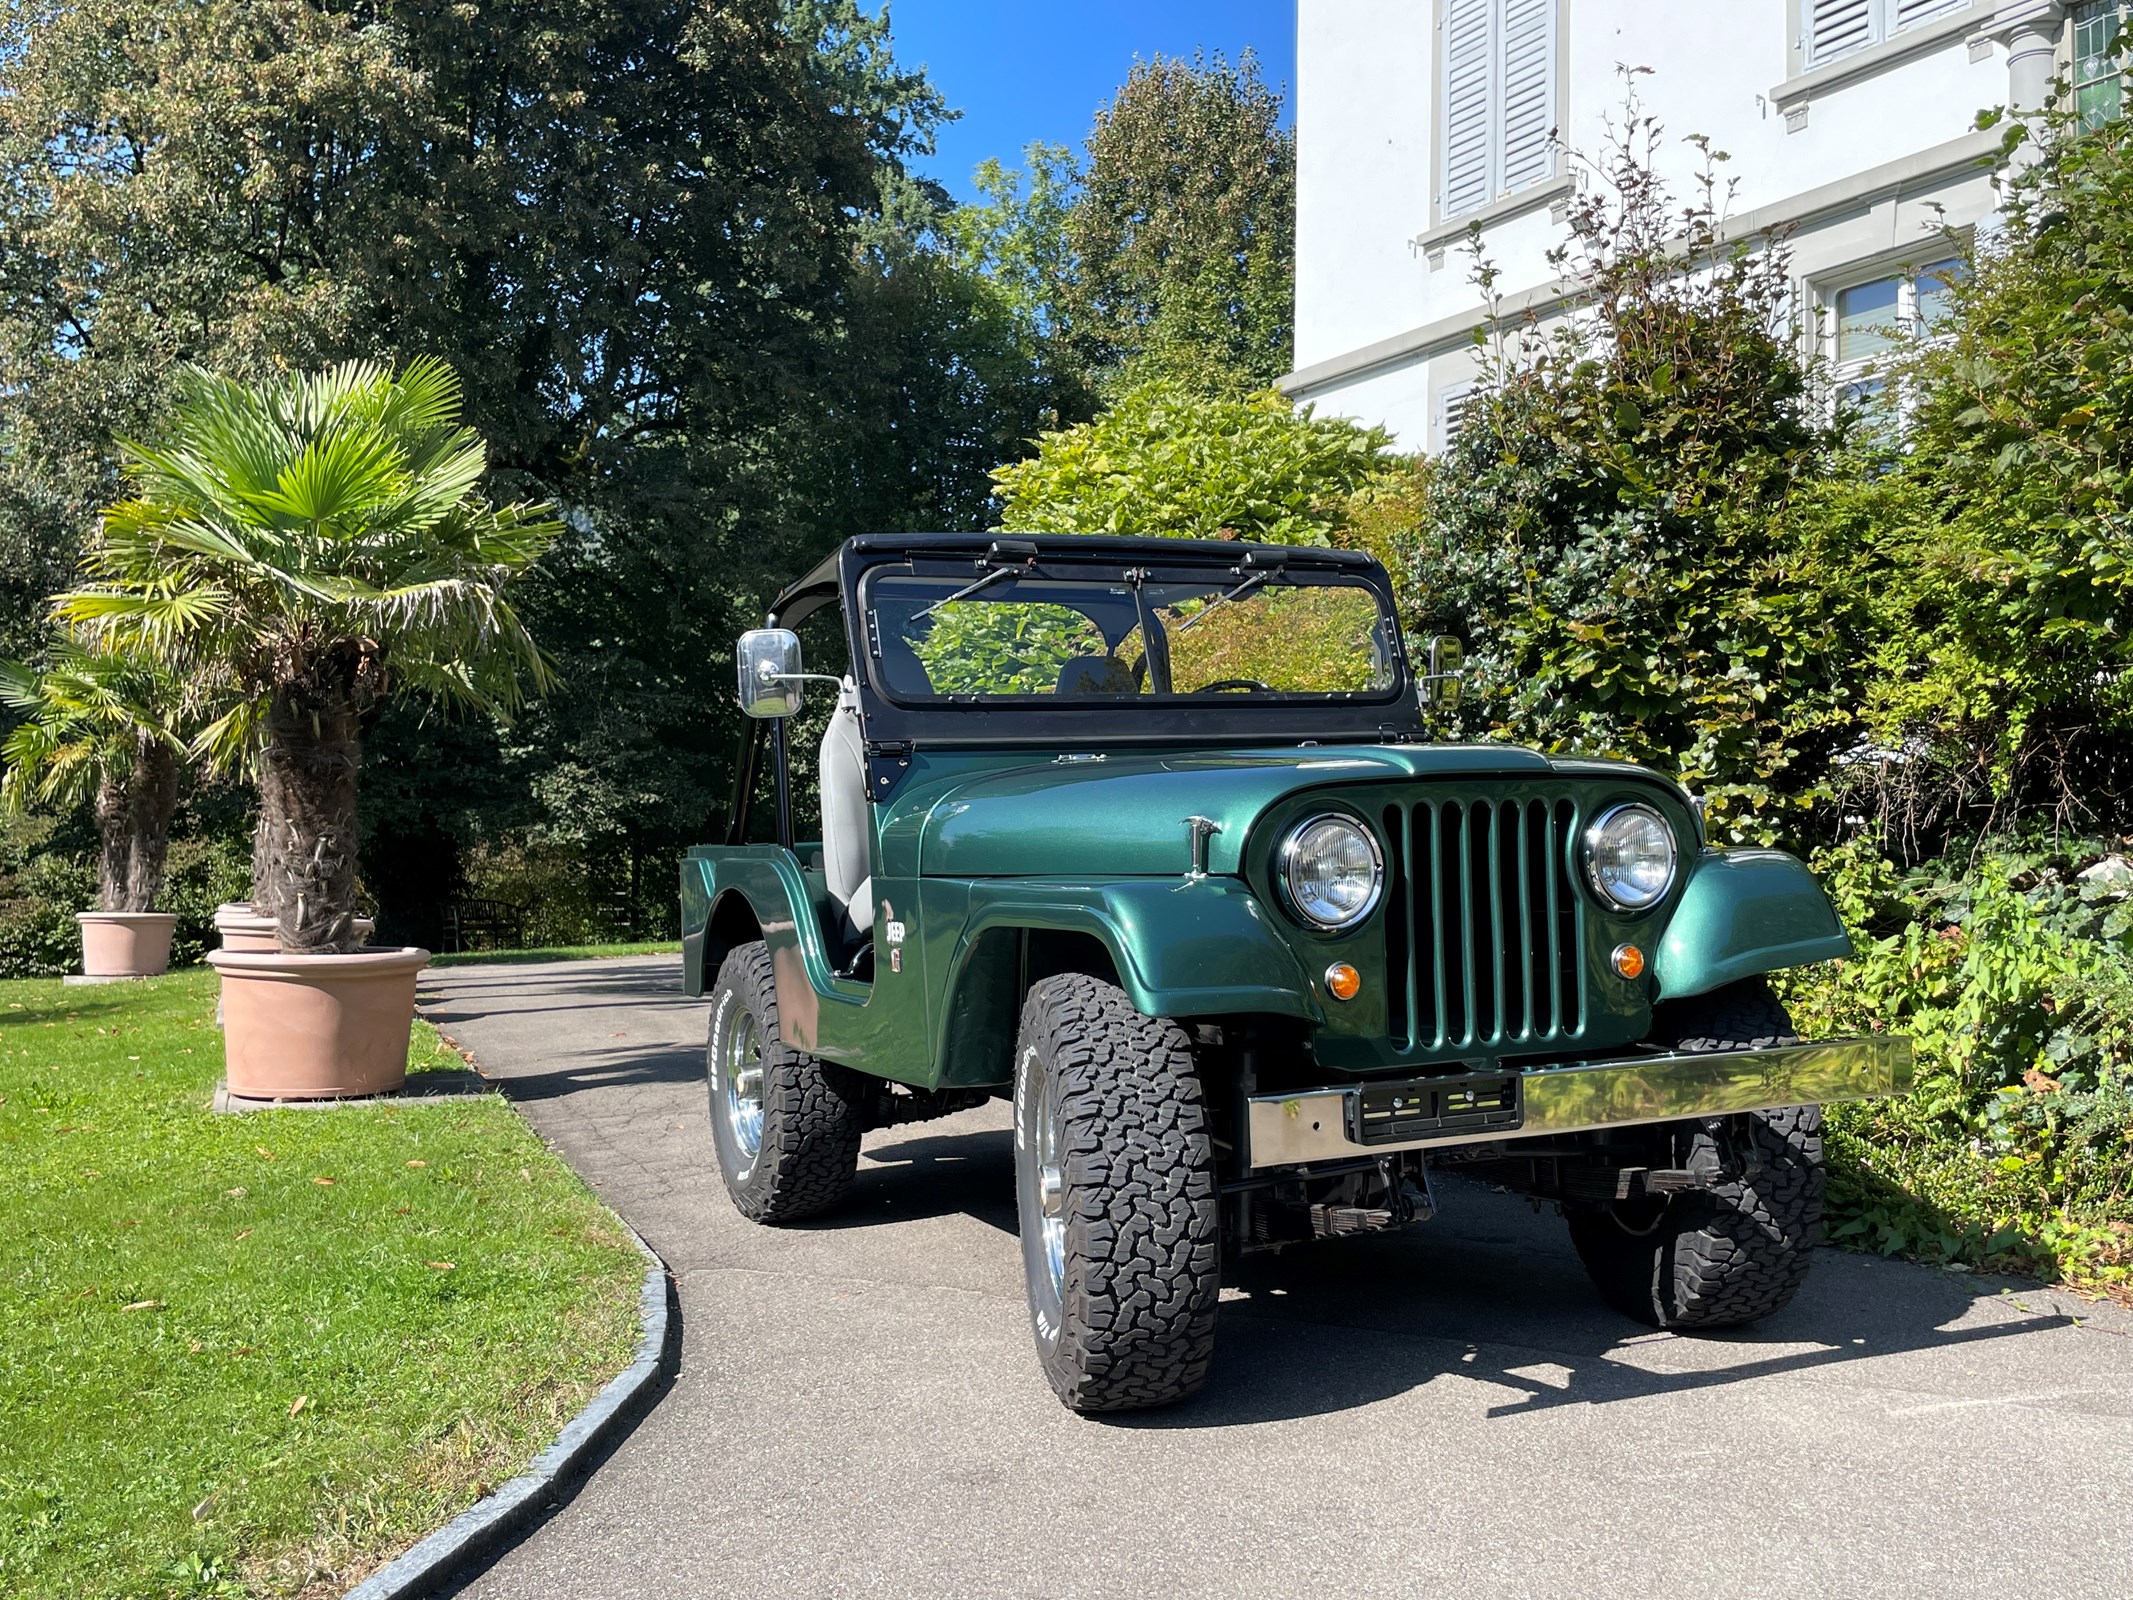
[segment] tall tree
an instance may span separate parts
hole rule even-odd
[[[1003,320],[982,302],[963,314],[937,248],[904,260],[882,245],[883,199],[944,109],[924,78],[893,61],[885,19],[848,0],[534,0],[505,7],[388,0],[0,0],[0,551],[7,554],[0,639],[29,650],[32,619],[117,489],[117,438],[150,433],[180,364],[253,378],[350,357],[442,356],[461,377],[501,496],[555,499],[570,529],[524,600],[567,686],[518,729],[473,790],[514,816],[541,815],[568,835],[657,852],[701,831],[726,789],[725,662],[733,626],[830,540],[868,522],[971,520],[993,463],[1039,423],[984,417],[992,387],[1036,396],[1024,356],[976,359]],[[436,812],[394,818],[417,835],[465,817],[464,797],[430,773],[393,793],[435,795]],[[951,388],[965,414],[912,447],[913,389]],[[370,755],[388,770],[399,758],[395,717]],[[944,352],[939,340],[968,326],[984,337]]]
[[[1221,57],[1136,63],[1119,93],[1097,114],[1082,191],[1066,230],[1079,264],[1066,296],[1072,333],[1097,367],[1123,369],[1129,379],[1174,376],[1209,388],[1264,387],[1289,368],[1293,352],[1294,136],[1282,126],[1282,97],[1261,79],[1256,59],[1249,51],[1234,66]]]

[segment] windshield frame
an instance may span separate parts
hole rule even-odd
[[[1413,672],[1388,576],[1376,560],[1360,552],[1205,541],[1057,535],[1018,539],[1014,555],[988,555],[994,541],[987,535],[865,535],[847,542],[834,561],[869,743],[1102,745],[1110,747],[1194,743],[1295,744],[1413,740],[1425,737]],[[899,698],[885,681],[868,598],[872,578],[884,570],[969,583],[1009,561],[1055,579],[1125,583],[1129,569],[1139,569],[1150,586],[1171,583],[1234,586],[1255,572],[1285,569],[1300,581],[1342,580],[1369,591],[1388,627],[1390,683],[1384,691],[1120,698],[1032,696]],[[820,578],[811,578],[804,591],[820,604]],[[802,585],[787,597],[799,601]]]

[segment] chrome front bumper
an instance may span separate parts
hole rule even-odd
[[[1406,1150],[1552,1135],[1785,1107],[1877,1098],[1907,1091],[1912,1079],[1913,1048],[1906,1039],[1881,1037],[1717,1053],[1648,1055],[1517,1071],[1507,1065],[1502,1074],[1519,1080],[1518,1119],[1447,1116],[1443,1130],[1395,1138],[1363,1137],[1363,1085],[1254,1097],[1249,1102],[1250,1155],[1254,1170],[1337,1160]]]

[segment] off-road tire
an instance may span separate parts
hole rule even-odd
[[[1682,1192],[1665,1201],[1574,1207],[1567,1212],[1572,1239],[1593,1281],[1609,1304],[1636,1320],[1665,1329],[1718,1329],[1757,1321],[1785,1307],[1802,1284],[1823,1231],[1824,1174],[1821,1108],[1804,1106],[1655,1127],[1651,1165],[1726,1174],[1713,1189]],[[1786,1011],[1761,978],[1755,978],[1658,1009],[1653,1040],[1676,1050],[1710,1052],[1756,1049],[1800,1042]]]
[[[755,1222],[778,1225],[818,1216],[840,1204],[854,1180],[870,1094],[868,1081],[853,1071],[789,1047],[780,1034],[772,961],[764,942],[740,944],[726,956],[711,994],[707,1066],[711,1126],[722,1178],[737,1210]],[[761,1041],[763,1112],[760,1146],[752,1161],[738,1143],[727,1116],[717,1054],[722,1026],[735,1006],[753,1016]]]
[[[1176,1022],[1140,1015],[1119,988],[1088,976],[1069,974],[1042,979],[1028,993],[1020,1024],[1015,1093],[1017,1193],[1033,1330],[1044,1374],[1062,1401],[1075,1412],[1111,1412],[1166,1405],[1199,1391],[1211,1362],[1220,1281],[1219,1224],[1214,1155],[1203,1092],[1190,1041]],[[1032,1162],[1034,1116],[1053,1115],[1064,1227],[1063,1269],[1054,1299]]]

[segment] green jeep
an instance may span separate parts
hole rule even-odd
[[[1124,538],[872,535],[853,539],[783,595],[736,652],[749,729],[726,843],[692,849],[680,868],[687,992],[708,995],[711,1123],[724,1182],[741,1213],[765,1224],[818,1216],[847,1194],[865,1132],[1010,1097],[1021,1239],[1034,1335],[1046,1377],[1069,1408],[1104,1412],[1188,1397],[1209,1370],[1223,1256],[1392,1228],[1433,1215],[1432,1171],[1464,1173],[1557,1204],[1602,1295],[1626,1314],[1662,1328],[1721,1328],[1769,1315],[1793,1297],[1822,1232],[1821,1104],[1898,1093],[1910,1082],[1910,1046],[1895,1037],[1803,1043],[1763,975],[1850,952],[1830,903],[1798,860],[1776,851],[1709,847],[1692,797],[1648,769],[1433,738],[1430,722],[1459,691],[1455,641],[1410,658],[1382,566],[1342,550]]]

